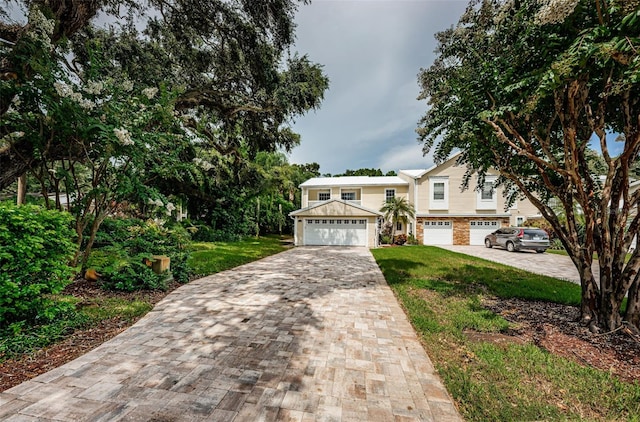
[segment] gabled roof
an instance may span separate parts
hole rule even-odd
[[[340,186],[344,187],[373,186],[389,186],[408,185],[408,182],[397,176],[342,176],[338,177],[321,177],[309,179],[300,185],[301,188],[318,187],[331,187]]]
[[[428,172],[428,170],[426,169],[415,169],[411,170],[399,170],[399,173],[402,173],[407,175],[415,179],[418,179]]]
[[[457,152],[453,154],[442,163],[440,164],[436,164],[431,167],[427,169],[400,170],[399,172],[407,175],[415,179],[418,179],[438,168],[453,159],[457,159],[462,152]]]
[[[290,212],[289,216],[303,215],[308,213],[311,210],[319,208],[326,207],[332,204],[336,203],[350,207],[369,213],[380,216],[384,215],[381,212],[374,210],[358,205],[351,203],[351,202],[338,199],[333,199],[327,201],[294,211]]]

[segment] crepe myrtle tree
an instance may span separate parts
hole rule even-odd
[[[306,56],[291,52],[295,31],[294,15],[300,2],[293,0],[212,0],[204,2],[196,0],[0,0],[0,4],[14,4],[25,10],[38,9],[51,25],[39,34],[43,44],[35,51],[28,34],[31,27],[38,27],[38,15],[30,13],[26,22],[15,22],[0,6],[0,117],[10,109],[13,98],[10,90],[3,90],[3,83],[13,81],[23,84],[39,76],[41,69],[33,63],[34,56],[47,56],[82,74],[96,57],[96,45],[100,52],[102,78],[130,79],[137,89],[164,86],[170,91],[180,93],[173,101],[176,110],[184,118],[182,125],[196,135],[202,149],[215,149],[222,155],[242,154],[244,149],[254,156],[258,151],[273,151],[279,148],[289,149],[298,144],[301,138],[290,129],[293,118],[319,106],[329,82],[321,66],[310,61]],[[16,138],[0,147],[0,189],[7,187],[26,171],[39,165],[33,145],[28,138]],[[98,16],[109,16],[110,28],[99,27]],[[60,138],[54,141],[63,150],[65,140]],[[165,185],[175,182],[166,178]]]
[[[10,107],[0,117],[0,149],[13,143],[27,141],[31,146],[29,172],[38,180],[41,192],[48,207],[69,211],[75,218],[75,229],[79,248],[72,264],[86,263],[100,225],[108,214],[113,212],[124,202],[162,205],[170,212],[174,207],[153,185],[153,176],[161,172],[171,172],[185,176],[200,171],[200,167],[191,159],[194,155],[192,143],[174,113],[176,94],[161,87],[136,88],[132,81],[103,78],[98,53],[93,57],[91,65],[80,74],[62,66],[60,61],[46,54],[35,54],[46,45],[54,25],[36,8],[31,8],[29,32],[33,32],[28,45],[32,54],[28,64],[39,72],[37,76],[23,84],[16,80],[2,81],[2,90],[11,94],[12,100]]]
[[[475,174],[481,181],[489,168],[496,168],[511,202],[518,197],[527,197],[551,225],[579,272],[582,286],[581,319],[593,330],[637,329],[640,325],[640,253],[636,247],[627,260],[627,254],[638,231],[639,215],[637,210],[640,191],[631,191],[629,175],[640,150],[640,0],[484,0],[471,3],[457,25],[436,35],[438,57],[430,67],[419,72],[420,98],[428,100],[429,108],[419,124],[418,132],[426,153],[434,148],[436,160],[442,161],[454,150],[461,150],[459,161],[469,166],[464,187]],[[590,171],[590,151],[593,145],[601,155],[604,165],[601,175]],[[600,282],[596,282],[592,268],[594,251],[598,258]],[[620,152],[613,153],[608,138],[616,135]],[[626,294],[628,298],[626,312],[621,315],[621,306]],[[560,205],[562,216],[551,206],[550,201]],[[580,221],[584,224],[584,241],[580,235]]]

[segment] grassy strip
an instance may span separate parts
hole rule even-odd
[[[469,340],[463,331],[501,332],[510,327],[507,321],[482,307],[481,300],[484,295],[550,301],[568,304],[579,304],[580,287],[571,283],[529,273],[488,261],[431,247],[386,248],[372,251],[388,282],[405,309],[413,325],[422,337],[425,349],[434,362],[448,390],[455,399],[464,418],[469,421],[558,420],[640,420],[640,385],[621,382],[606,372],[584,367],[548,353],[534,345],[499,345]]]
[[[19,358],[60,341],[72,334],[77,329],[89,328],[109,319],[118,318],[126,322],[134,322],[152,309],[153,305],[141,297],[135,298],[123,295],[123,297],[99,297],[82,299],[82,307],[75,306],[81,299],[71,296],[62,296],[54,298],[64,310],[50,322],[33,325],[19,323],[0,329],[0,362],[10,358]],[[250,238],[238,242],[196,243],[192,245],[194,252],[188,263],[191,273],[202,276],[220,272],[285,250],[278,236],[261,238]]]
[[[282,243],[279,236],[269,236],[257,238],[246,238],[240,241],[231,243],[226,242],[212,243],[196,243],[192,244],[192,252],[188,264],[192,273],[201,276],[212,274],[236,267],[283,251],[285,248]]]

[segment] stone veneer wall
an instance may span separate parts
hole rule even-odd
[[[426,218],[422,217],[418,217],[417,221],[418,229],[416,233],[416,237],[420,245],[424,243],[424,232],[423,225],[424,221],[434,220],[439,221],[452,221],[453,227],[453,245],[469,245],[470,239],[470,221],[499,220],[502,227],[509,227],[510,221],[508,217],[501,217],[497,218],[491,217],[448,217],[444,215],[443,216]]]

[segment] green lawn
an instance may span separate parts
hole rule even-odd
[[[225,270],[281,252],[285,249],[278,236],[270,236],[257,238],[250,237],[237,242],[195,243],[191,245],[192,252],[188,264],[193,274],[202,275],[202,276],[216,273]]]
[[[463,417],[469,421],[588,420],[619,420],[640,421],[640,385],[621,382],[608,373],[589,368],[550,354],[534,345],[500,345],[469,340],[463,331],[500,332],[510,327],[508,321],[481,306],[484,296],[513,297],[528,300],[541,300],[577,305],[580,299],[580,287],[571,283],[522,271],[495,263],[433,247],[416,246],[376,249],[372,251],[389,284],[407,313],[413,325],[422,337],[424,347],[436,366],[443,381],[458,405]]]
[[[143,295],[120,295],[114,292],[108,297],[84,298],[80,299],[73,296],[60,296],[52,298],[61,306],[60,315],[51,322],[34,326],[19,324],[0,328],[0,362],[10,358],[20,358],[66,338],[76,330],[94,327],[106,320],[117,318],[124,324],[132,323],[151,310],[153,306]],[[192,244],[193,253],[188,263],[191,274],[203,276],[223,271],[285,250],[279,236],[257,238],[249,238],[236,242],[196,243]]]

